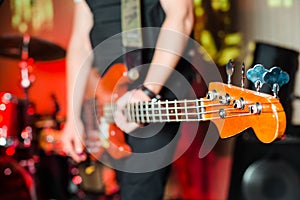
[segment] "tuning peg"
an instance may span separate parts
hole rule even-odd
[[[244,88],[245,84],[245,65],[246,64],[242,63],[241,76],[241,88]]]
[[[281,87],[285,84],[288,83],[290,78],[289,77],[288,73],[285,72],[278,67],[276,66],[274,67],[273,67],[267,72],[263,74],[263,79],[265,83],[269,85],[272,89],[273,93],[275,97],[278,97],[278,93],[280,88]]]
[[[227,80],[228,84],[231,84],[231,77],[234,71],[234,64],[231,58],[228,63],[227,62],[226,66]]]
[[[255,86],[255,87],[258,92],[264,83],[263,74],[269,71],[264,67],[264,66],[260,64],[256,64],[255,66],[247,71],[246,76]]]

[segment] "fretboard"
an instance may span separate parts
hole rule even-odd
[[[204,115],[205,111],[203,104],[203,99],[198,99],[194,100],[186,100],[160,101],[140,102],[128,104],[124,112],[125,115],[129,121],[140,123],[168,122],[172,122],[195,121],[202,121],[206,120]]]

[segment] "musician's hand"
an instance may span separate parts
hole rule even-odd
[[[150,101],[150,99],[142,90],[136,89],[137,90],[133,90],[129,91],[126,93],[121,97],[120,97],[116,103],[117,104],[117,108],[114,114],[114,119],[117,126],[122,130],[127,133],[129,133],[131,132],[140,126],[140,125],[134,122],[129,122],[123,113],[123,111],[126,105],[130,103],[144,101]]]
[[[77,120],[76,123],[68,121],[66,123],[63,129],[62,138],[63,151],[65,152],[67,156],[69,156],[75,160],[73,161],[79,162],[83,161],[86,159],[86,155],[84,153],[84,149],[82,140],[83,140],[82,136],[81,136],[84,130],[83,124],[82,124],[81,120]]]

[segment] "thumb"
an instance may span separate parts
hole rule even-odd
[[[80,162],[85,160],[86,158],[86,154],[84,153],[84,149],[83,144],[80,139],[76,137],[73,141],[73,144],[74,150],[75,151],[71,152],[71,156],[76,162]]]
[[[73,142],[74,142],[74,147],[75,153],[80,154],[84,153],[83,152],[83,148],[84,150],[83,145],[83,143],[81,141],[79,137],[76,137]]]

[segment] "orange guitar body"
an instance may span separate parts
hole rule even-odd
[[[131,148],[126,142],[124,134],[113,122],[113,112],[114,108],[112,107],[118,98],[124,94],[127,90],[127,84],[131,81],[126,77],[127,69],[125,65],[121,63],[117,63],[112,66],[104,75],[103,77],[100,77],[96,71],[91,71],[86,88],[86,99],[92,98],[96,98],[97,103],[96,107],[97,115],[97,119],[99,124],[100,134],[99,138],[102,145],[99,148],[98,152],[93,152],[91,156],[97,159],[101,156],[105,149],[113,158],[118,159],[132,155],[131,154]],[[111,111],[107,113],[111,116],[106,116],[107,112],[103,112],[106,108]]]

